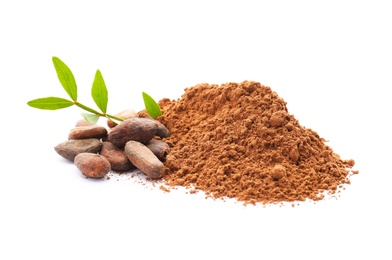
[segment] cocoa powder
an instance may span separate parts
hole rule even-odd
[[[354,166],[354,160],[342,160],[325,142],[316,132],[300,125],[299,121],[289,113],[284,100],[268,87],[252,81],[245,81],[241,83],[229,83],[220,85],[200,84],[186,89],[181,98],[177,100],[162,99],[159,103],[164,116],[156,118],[170,130],[171,136],[165,139],[171,149],[166,158],[166,173],[163,178],[168,187],[184,186],[192,192],[203,191],[210,197],[217,199],[233,198],[246,204],[259,202],[263,204],[311,200],[316,201],[323,199],[326,194],[334,194],[345,184],[349,184],[351,175],[358,172],[349,170]]]

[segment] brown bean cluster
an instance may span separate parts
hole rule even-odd
[[[70,130],[67,140],[55,146],[55,150],[59,155],[68,160],[73,161],[82,174],[91,178],[102,178],[111,171],[123,172],[132,170],[136,168],[151,178],[156,179],[160,178],[164,175],[165,167],[163,163],[170,150],[169,145],[162,140],[169,137],[170,133],[166,127],[158,121],[148,117],[139,117],[138,114],[127,111],[123,111],[117,115],[126,119],[118,124],[111,120],[107,121],[108,128],[102,126],[89,124],[86,120],[79,120],[74,128]]]

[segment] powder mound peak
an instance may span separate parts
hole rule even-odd
[[[167,156],[165,182],[170,186],[185,186],[194,191],[202,190],[209,196],[215,198],[235,198],[246,203],[269,203],[303,201],[307,199],[321,200],[325,193],[334,194],[342,184],[349,184],[349,168],[353,166],[353,160],[347,161],[340,158],[315,131],[304,127],[288,112],[285,101],[269,87],[253,81],[245,81],[240,83],[229,83],[218,85],[203,83],[186,89],[181,98],[177,100],[162,99],[159,103],[164,114],[157,119],[168,127],[172,134],[165,140],[171,147],[171,153]]]

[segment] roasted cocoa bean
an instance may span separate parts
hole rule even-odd
[[[157,122],[158,126],[156,133],[156,135],[160,137],[161,138],[166,138],[170,136],[170,132],[161,122],[154,120]]]
[[[132,169],[134,167],[130,161],[125,153],[125,151],[117,147],[111,143],[109,142],[102,142],[102,146],[100,154],[106,158],[108,160],[111,165],[112,170],[119,171],[128,171]]]
[[[170,150],[170,148],[168,144],[161,140],[156,139],[152,139],[146,146],[155,154],[160,161],[164,161],[166,158],[166,157]]]
[[[140,111],[138,113],[139,118],[144,118],[152,120],[158,124],[158,126],[156,134],[158,136],[161,138],[166,138],[170,136],[170,132],[167,127],[158,120],[154,119],[144,110]]]
[[[107,140],[119,148],[123,148],[127,142],[131,140],[134,141],[140,142],[145,144],[149,142],[156,134],[157,129],[158,125],[154,120],[143,118],[131,118],[124,121],[113,128],[109,131]]]
[[[91,126],[92,124],[88,122],[84,119],[81,119],[77,121],[75,125],[75,127]]]
[[[128,141],[125,146],[125,151],[128,158],[131,162],[134,165],[145,174],[149,177],[154,179],[161,178],[164,174],[165,165],[156,157],[152,151],[143,144],[139,142],[135,141]]]
[[[105,127],[96,125],[92,125],[88,126],[84,126],[76,127],[70,130],[68,137],[69,140],[82,139],[95,138],[100,139],[106,137],[107,133],[107,129]]]
[[[124,120],[131,118],[135,118],[139,116],[135,110],[128,109],[123,111],[122,111],[119,113],[115,115],[115,116],[120,118]],[[112,128],[118,125],[119,124],[110,119],[107,119],[107,124],[109,128]]]
[[[111,170],[111,166],[108,160],[104,157],[98,154],[86,153],[79,153],[75,158],[74,162],[76,166],[81,172],[81,173],[87,177],[94,178],[102,178]]]
[[[97,153],[101,150],[101,146],[102,144],[99,139],[91,138],[90,139],[68,140],[61,143],[54,147],[55,151],[62,157],[71,161],[74,161],[74,158],[79,154],[84,152],[93,153]]]

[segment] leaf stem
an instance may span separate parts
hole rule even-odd
[[[123,121],[125,120],[123,119],[115,116],[109,115],[111,114],[106,114],[106,117],[117,120],[122,122]]]
[[[80,103],[80,102],[77,101],[73,103],[75,104],[75,105],[91,113],[98,115],[98,116],[111,118],[119,121],[124,121],[124,119],[114,116],[108,114],[104,114],[97,111]]]
[[[101,113],[97,111],[82,104],[77,101],[75,101],[74,104],[79,107],[87,111],[100,116],[106,116]]]

